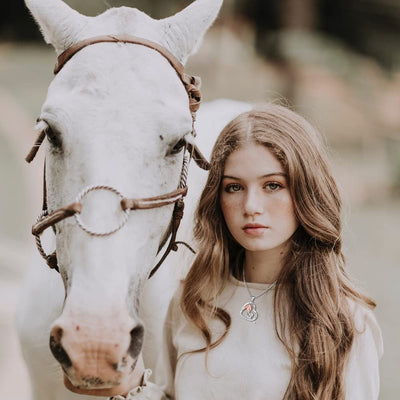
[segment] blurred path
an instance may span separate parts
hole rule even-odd
[[[395,199],[394,201],[363,206],[352,206],[351,214],[345,224],[345,253],[349,269],[359,286],[378,303],[375,314],[383,333],[384,345],[384,354],[380,364],[381,382],[380,400],[394,400],[399,398],[400,384],[398,377],[400,361],[400,348],[399,344],[400,330],[399,308],[400,302],[400,250],[399,241],[400,213],[400,202]]]
[[[0,399],[12,398],[19,400],[27,400],[29,396],[29,380],[25,366],[20,353],[15,326],[15,311],[24,270],[29,261],[30,249],[23,239],[28,235],[22,234],[19,240],[17,237],[19,228],[14,227],[10,236],[10,228],[3,223],[0,229],[0,365]],[[32,170],[21,175],[17,173],[21,166],[28,140],[28,133],[32,131],[30,117],[6,91],[0,87],[0,104],[1,116],[0,121],[1,143],[8,143],[1,151],[0,169],[6,173],[7,182],[3,182],[4,176],[0,183],[1,187],[12,187],[13,196],[8,198],[8,202],[2,195],[1,208],[3,213],[7,213],[12,221],[19,220],[13,217],[14,212],[24,217],[29,214],[33,206],[26,195],[29,191],[35,193],[34,188],[30,185],[36,178]],[[19,207],[10,209],[11,202],[15,203],[17,198],[22,201]],[[6,158],[3,154],[5,150],[10,150]],[[21,208],[23,201],[27,203],[25,208]],[[11,180],[15,182],[14,186],[9,184]],[[2,222],[8,219],[3,216]]]
[[[10,248],[11,243],[7,243],[4,247],[2,242],[0,250],[1,253],[0,266],[1,279],[0,284],[0,399],[29,400],[29,378],[20,351],[15,328],[15,312],[21,280],[22,274],[16,273],[4,272],[4,264],[6,267],[11,265],[18,268],[18,264],[22,265],[27,262],[27,257],[16,256],[21,253],[20,245]],[[7,248],[6,257],[4,253],[5,247]]]
[[[26,202],[28,196],[24,195],[25,205],[30,213],[37,212],[37,206],[40,205],[41,186],[38,180],[39,174],[39,165],[42,165],[39,159],[43,159],[43,155],[39,153],[38,158],[39,161],[33,164],[31,169],[25,162],[24,159],[35,141],[34,120],[31,116],[18,102],[11,93],[0,86],[0,108],[1,112],[0,125],[0,131],[12,149],[13,156],[16,157],[15,163],[23,172],[21,177],[23,181],[18,183],[23,191],[30,194]]]
[[[1,45],[0,50],[0,186],[2,194],[0,198],[0,399],[28,400],[30,396],[29,379],[19,346],[15,325],[15,315],[18,296],[24,273],[29,263],[33,245],[29,232],[29,226],[40,206],[41,186],[41,164],[40,160],[29,168],[24,159],[35,138],[33,127],[35,119],[27,103],[32,86],[29,82],[34,79],[29,72],[24,74],[19,65],[15,68],[12,47]],[[26,63],[21,63],[28,71],[32,71]],[[35,63],[35,58],[30,61]]]

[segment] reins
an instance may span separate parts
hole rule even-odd
[[[66,206],[51,212],[47,209],[46,186],[45,172],[43,186],[43,204],[42,211],[32,228],[32,233],[35,237],[38,250],[50,268],[54,269],[59,272],[56,252],[47,255],[42,246],[40,236],[47,228],[52,227],[59,222],[71,217],[75,217],[77,224],[88,234],[101,237],[110,235],[121,229],[126,223],[131,210],[141,210],[157,208],[175,203],[170,226],[170,241],[164,253],[157,264],[150,273],[149,278],[155,273],[172,250],[177,251],[177,244],[184,244],[193,251],[190,246],[183,242],[176,242],[177,231],[183,216],[184,206],[184,198],[187,193],[187,177],[189,161],[193,158],[200,168],[208,170],[210,165],[197,147],[190,141],[186,141],[184,151],[180,181],[177,189],[169,193],[149,198],[135,199],[128,199],[112,187],[104,185],[98,185],[87,187],[79,194],[74,202]],[[200,78],[188,75],[184,72],[184,67],[168,50],[156,43],[143,38],[132,36],[121,36],[106,35],[91,38],[78,42],[66,50],[59,56],[54,71],[56,75],[74,55],[85,47],[99,43],[127,43],[141,45],[156,51],[169,61],[170,65],[174,68],[188,93],[190,110],[192,117],[192,136],[195,137],[194,121],[201,102]],[[97,190],[105,190],[114,193],[120,200],[122,218],[119,224],[109,231],[97,232],[84,224],[80,216],[83,206],[82,201],[88,193]],[[39,134],[32,148],[26,158],[28,164],[33,160],[46,136],[43,129]],[[165,240],[160,246],[158,252],[163,247]]]

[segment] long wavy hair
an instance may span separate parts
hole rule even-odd
[[[205,348],[194,351],[209,351],[223,341],[230,327],[231,319],[228,313],[216,305],[218,296],[224,288],[231,274],[239,276],[237,259],[243,256],[243,249],[233,238],[227,229],[220,206],[221,179],[228,156],[247,142],[265,146],[276,156],[287,174],[289,187],[299,227],[291,239],[290,249],[285,256],[284,265],[279,275],[274,296],[275,329],[280,340],[286,348],[292,363],[291,378],[283,400],[344,400],[343,372],[356,332],[348,302],[349,298],[373,308],[375,303],[354,288],[345,270],[341,233],[341,201],[338,189],[329,167],[325,150],[319,134],[304,118],[285,107],[274,104],[267,104],[240,115],[225,127],[215,143],[211,158],[211,169],[197,209],[194,234],[199,243],[199,251],[184,283],[181,305],[186,316],[199,330],[205,341]],[[208,325],[210,318],[219,318],[226,325],[225,334],[214,341]]]

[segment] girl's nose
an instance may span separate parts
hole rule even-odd
[[[256,190],[249,190],[245,198],[244,203],[244,212],[245,214],[250,216],[263,213],[264,208],[264,202],[265,200],[261,194]]]

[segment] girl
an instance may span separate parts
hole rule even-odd
[[[195,231],[199,249],[196,259],[180,289],[170,304],[165,331],[165,350],[156,374],[158,386],[148,383],[141,394],[131,393],[128,398],[168,398],[180,400],[230,400],[234,399],[269,400],[377,400],[379,391],[378,361],[382,353],[382,342],[380,330],[372,313],[375,303],[355,289],[346,272],[342,250],[341,225],[341,200],[318,134],[302,117],[284,107],[269,104],[240,115],[225,127],[214,146],[211,158],[211,169],[197,209]]]

